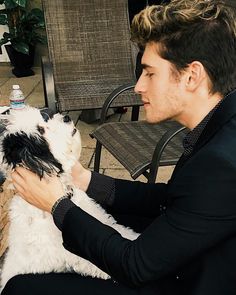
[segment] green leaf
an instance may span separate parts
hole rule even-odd
[[[26,19],[27,17],[27,21],[30,21],[35,27],[39,27],[44,28],[45,26],[44,15],[42,11],[43,10],[37,9],[39,8],[35,8],[33,9],[28,13]]]
[[[14,0],[5,0],[4,2],[6,9],[12,9],[18,6],[15,2]]]
[[[8,43],[8,39],[2,38],[0,40],[0,46],[4,45],[4,44]]]
[[[13,0],[13,2],[17,4],[17,5],[22,7],[26,7],[27,1],[28,0]]]
[[[0,45],[2,45],[7,43],[11,40],[11,36],[12,37],[10,33],[6,32],[4,32],[3,36],[0,40]]]
[[[7,25],[8,24],[7,17],[5,14],[0,14],[0,25]]]
[[[41,21],[36,24],[35,25],[36,28],[42,28],[40,29],[45,28],[45,22],[43,21]]]
[[[29,45],[23,42],[11,42],[12,45],[15,50],[22,53],[27,54],[29,54]]]
[[[3,5],[4,3],[7,9],[12,9],[18,7],[25,8],[27,4],[27,0],[4,0],[3,3]]]
[[[43,18],[43,11],[41,9],[37,8],[33,8],[31,11],[31,13],[39,18]]]
[[[46,44],[47,42],[46,43],[47,39],[46,36],[36,33],[32,34],[32,40],[31,38],[32,43],[37,43]]]

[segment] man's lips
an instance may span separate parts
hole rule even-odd
[[[142,100],[143,104],[145,105],[149,104],[149,101],[146,101]]]

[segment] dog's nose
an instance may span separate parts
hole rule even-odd
[[[69,115],[65,115],[63,118],[63,122],[67,123],[72,121],[71,120],[71,119]]]
[[[72,136],[74,136],[77,131],[77,129],[75,127],[72,132]]]

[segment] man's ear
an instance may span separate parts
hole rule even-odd
[[[186,86],[189,91],[194,91],[202,84],[205,79],[207,79],[207,75],[204,67],[201,62],[195,61],[193,61],[188,67],[186,73]]]
[[[62,166],[54,157],[50,151],[48,144],[44,138],[40,136],[34,136],[21,132],[22,133],[10,134],[6,135],[2,142],[3,161],[10,165],[14,168],[18,165],[21,165],[29,169],[35,173],[41,178],[45,173],[49,175],[56,172],[63,172]]]

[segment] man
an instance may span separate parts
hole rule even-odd
[[[146,294],[227,295],[236,294],[236,158],[235,154],[236,146],[236,24],[231,10],[220,1],[212,0],[173,0],[170,4],[150,7],[144,10],[134,18],[132,29],[132,38],[145,50],[142,59],[143,72],[136,86],[136,91],[142,95],[147,121],[156,122],[171,118],[183,124],[192,130],[184,140],[185,150],[168,184],[146,184],[115,179],[90,172],[79,164],[74,167],[73,174],[75,184],[115,214],[127,214],[131,217],[144,217],[150,220],[137,240],[129,241],[123,238],[114,230],[102,224],[63,197],[64,192],[57,178],[53,177],[49,182],[42,180],[29,171],[19,168],[13,173],[13,183],[21,195],[29,202],[42,209],[52,212],[56,224],[62,232],[65,248],[89,260],[109,274],[115,282],[81,277],[76,274],[21,275],[11,279],[1,294],[80,294]]]

